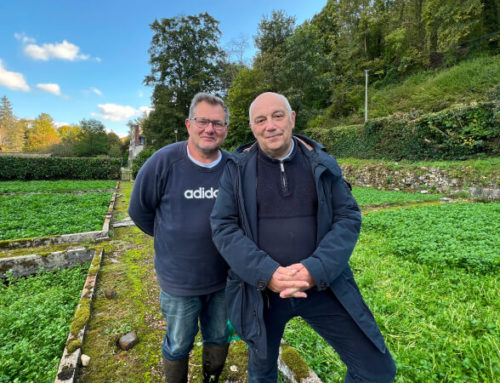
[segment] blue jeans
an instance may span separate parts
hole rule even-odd
[[[165,335],[162,347],[162,353],[165,358],[172,361],[181,360],[188,356],[193,347],[195,337],[199,331],[198,322],[199,319],[203,342],[208,345],[219,345],[227,343],[227,319],[224,289],[217,292],[205,295],[197,296],[174,296],[169,294],[162,290],[160,294],[160,303],[163,316],[167,322]]]
[[[264,309],[264,315],[267,337],[267,358],[261,358],[257,352],[249,348],[248,377],[248,383],[275,383],[277,379],[277,361],[280,343],[286,323],[295,316],[300,316],[321,336],[334,348],[348,368],[345,378],[346,383],[364,382],[379,383],[388,383],[393,381],[396,371],[396,367],[388,349],[384,353],[380,352],[364,334],[330,290],[322,291],[313,288],[307,291],[308,298],[280,298],[278,294],[268,291],[266,293],[269,300]]]

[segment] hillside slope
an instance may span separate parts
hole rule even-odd
[[[369,119],[387,116],[397,113],[411,113],[422,114],[439,111],[460,104],[468,104],[481,101],[494,100],[500,97],[500,55],[480,57],[462,62],[450,68],[426,71],[415,74],[398,83],[384,84],[380,82],[369,85],[368,92],[369,99],[368,104],[368,113]],[[330,120],[324,116],[312,121],[309,127],[342,126],[362,123],[364,119],[364,104],[354,113],[339,120]]]

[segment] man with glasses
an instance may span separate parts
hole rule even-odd
[[[155,256],[154,261],[157,278],[161,289],[160,302],[162,313],[167,323],[162,352],[167,383],[178,383],[187,382],[189,355],[200,323],[203,345],[202,353],[204,382],[217,382],[224,365],[228,350],[227,337],[227,319],[224,296],[224,289],[226,281],[227,265],[212,243],[209,222],[209,216],[217,196],[219,179],[222,174],[228,153],[220,149],[227,135],[229,116],[228,108],[220,98],[204,93],[198,93],[193,97],[185,124],[189,137],[187,141],[167,145],[156,152],[141,168],[136,178],[130,202],[129,215],[141,230],[154,237]]]
[[[230,158],[220,182],[220,191],[211,216],[214,243],[230,266],[226,290],[229,317],[238,334],[249,345],[248,382],[273,383],[277,382],[277,361],[281,339],[286,323],[295,316],[300,316],[336,350],[347,367],[345,382],[389,383],[393,381],[395,374],[395,364],[373,317],[363,300],[348,263],[360,231],[361,215],[358,207],[336,161],[325,153],[322,146],[308,137],[292,134],[295,123],[295,113],[284,96],[270,92],[259,95],[250,106],[250,127],[257,141],[241,146]]]

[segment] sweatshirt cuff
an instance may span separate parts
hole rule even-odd
[[[329,282],[327,276],[321,263],[319,259],[310,257],[300,261],[304,265],[311,275],[319,291],[326,290],[329,286]]]

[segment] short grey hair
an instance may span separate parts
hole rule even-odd
[[[265,93],[261,93],[261,95],[266,93],[270,93],[274,94],[279,97],[284,101],[286,107],[289,114],[289,117],[291,120],[292,116],[292,109],[288,100],[284,95],[278,93],[272,92],[263,92]],[[260,95],[253,100],[249,108],[249,120],[251,124],[252,122],[252,111],[254,104],[256,100]]]
[[[197,104],[201,102],[205,102],[211,105],[220,105],[223,109],[225,113],[225,122],[229,125],[229,119],[230,115],[229,110],[222,99],[214,95],[208,93],[202,92],[198,92],[193,98],[190,105],[189,112],[189,119],[192,119],[194,115],[194,110]]]

